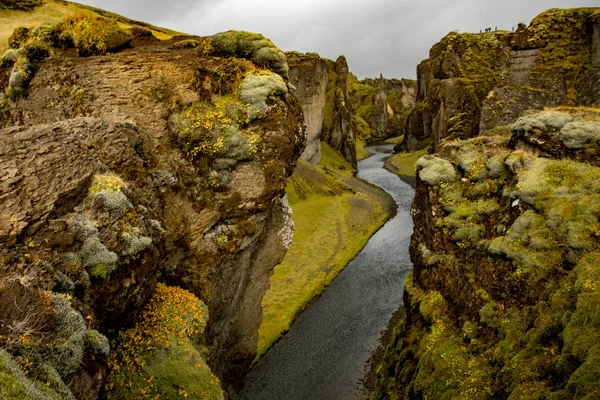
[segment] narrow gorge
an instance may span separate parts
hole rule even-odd
[[[600,7],[550,9],[512,30],[487,29],[479,33],[450,32],[430,48],[429,57],[416,66],[416,79],[356,76],[350,55],[329,59],[313,52],[283,51],[262,34],[236,30],[201,36],[181,33],[90,6],[61,0],[0,1],[0,396],[0,400],[117,399],[511,399],[600,399],[600,70]]]

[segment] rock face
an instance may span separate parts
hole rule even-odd
[[[379,370],[379,382],[375,398],[573,398],[596,397],[599,392],[600,322],[595,306],[600,299],[600,239],[597,222],[600,215],[599,147],[600,119],[598,110],[562,109],[529,114],[511,126],[513,136],[483,136],[443,146],[439,154],[422,157],[418,162],[416,195],[411,212],[416,226],[409,248],[414,269],[405,282],[404,298],[406,317],[397,328],[396,340],[387,350],[384,364]]]
[[[357,122],[357,126],[365,126],[364,121],[370,128],[368,132],[360,131],[366,142],[404,135],[404,125],[407,118],[416,103],[416,81],[405,79],[387,79],[380,75],[380,79],[366,79],[359,81],[352,77],[350,88],[351,100],[358,116],[364,120]]]
[[[356,153],[356,128],[354,118],[354,112],[349,95],[349,75],[347,62],[344,56],[340,56],[335,62],[320,57],[314,53],[303,54],[296,52],[286,53],[290,63],[290,81],[296,88],[298,97],[304,112],[308,135],[307,147],[301,158],[312,164],[318,164],[320,160],[320,141],[324,141],[337,151],[356,169],[357,164]]]
[[[307,129],[307,143],[306,148],[300,159],[314,165],[319,164],[321,157],[320,140],[324,119],[325,107],[328,82],[328,67],[327,62],[316,54],[312,53],[303,54],[292,52],[286,53],[290,70],[290,83],[296,87],[296,96],[302,106],[305,122]]]
[[[411,150],[432,143],[435,151],[439,148],[441,140],[447,138],[468,138],[493,130],[507,132],[507,126],[524,111],[562,104],[591,106],[599,104],[598,65],[600,13],[597,8],[563,10],[552,9],[536,17],[528,27],[520,25],[516,32],[496,32],[480,34],[464,34],[450,33],[431,49],[429,58],[417,66],[418,85],[417,106],[408,118],[404,149]]]
[[[204,38],[177,38],[165,42],[146,36],[134,39],[131,48],[110,55],[84,58],[68,51],[56,50],[50,58],[39,61],[25,97],[7,103],[6,128],[0,131],[0,298],[14,281],[44,300],[44,296],[67,297],[87,328],[94,329],[111,339],[133,322],[159,281],[188,289],[208,305],[207,345],[213,348],[209,362],[228,388],[234,391],[255,356],[262,298],[268,287],[269,276],[292,242],[293,226],[284,193],[286,179],[293,171],[307,141],[300,104],[289,92],[284,77],[269,72],[255,73],[256,65],[248,59],[205,57]],[[79,398],[96,398],[106,374],[106,359],[86,350],[79,365],[61,372],[62,392],[71,391]],[[35,334],[46,339],[56,335],[56,324],[48,323]],[[234,40],[266,41],[242,32]],[[13,356],[19,355],[18,339],[7,347]],[[15,324],[30,317],[11,314]],[[12,333],[1,321],[0,335]],[[275,69],[287,72],[279,60]],[[7,84],[4,69],[0,83]],[[178,45],[183,40],[197,44]],[[280,51],[268,46],[273,54]]]
[[[323,134],[327,141],[333,149],[338,150],[351,165],[355,168],[357,167],[356,148],[356,138],[355,127],[353,119],[353,109],[350,100],[348,88],[348,78],[349,72],[347,63],[344,56],[340,56],[336,61],[334,66],[335,74],[335,86],[333,99],[331,127],[324,126]]]

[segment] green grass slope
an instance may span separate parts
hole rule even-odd
[[[263,322],[259,331],[258,355],[262,355],[290,326],[296,315],[331,283],[336,276],[360,251],[371,237],[389,218],[391,211],[390,199],[381,191],[353,177],[354,171],[348,163],[328,146],[322,143],[322,159],[320,165],[314,166],[301,161],[293,176],[288,181],[287,192],[292,209],[295,231],[293,243],[284,260],[276,269],[270,281],[271,287],[263,299]]]

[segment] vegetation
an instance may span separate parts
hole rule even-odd
[[[212,400],[223,399],[223,394],[219,381],[211,372],[206,363],[205,350],[201,344],[208,315],[207,307],[192,294],[182,289],[159,284],[152,298],[142,314],[140,321],[134,327],[119,334],[115,351],[111,355],[109,362],[111,373],[108,384],[109,390],[108,397],[115,399],[175,399],[192,398]]]
[[[198,102],[178,113],[173,114],[170,119],[170,125],[172,130],[189,159],[198,165],[207,163],[209,167],[216,171],[224,170],[233,167],[238,161],[249,160],[257,153],[260,140],[260,132],[249,129],[250,117],[248,107],[237,99],[229,96],[218,99],[215,103],[203,102]],[[220,182],[214,181],[213,187],[227,186],[227,182]]]
[[[274,45],[270,40],[259,34],[242,31],[229,31],[211,36],[212,54],[224,57],[234,57],[250,59],[257,65],[266,67],[277,73],[287,82],[289,70],[285,54]]]
[[[379,370],[379,384],[374,398],[467,398],[471,399],[510,398],[596,398],[600,392],[597,382],[600,373],[597,366],[600,323],[593,304],[599,300],[598,267],[600,200],[599,167],[567,159],[545,159],[520,150],[512,151],[505,147],[506,137],[481,137],[447,145],[444,154],[451,154],[450,162],[424,158],[419,159],[419,176],[430,185],[427,208],[422,211],[434,221],[429,232],[431,241],[421,236],[414,237],[419,251],[413,253],[419,273],[408,277],[404,288],[410,298],[407,304],[410,326],[403,322],[396,328],[396,341],[388,348],[386,358]],[[570,122],[555,123],[559,117],[542,113],[520,121],[519,125],[545,123],[545,129],[554,132]],[[457,179],[437,179],[446,175],[449,164]],[[580,139],[587,136],[582,130]]]
[[[29,28],[42,25],[50,25],[61,23],[63,19],[68,18],[76,14],[82,14],[87,15],[92,18],[102,17],[115,22],[123,29],[129,31],[143,28],[151,31],[152,35],[162,40],[166,40],[178,34],[177,32],[163,28],[157,27],[138,21],[134,21],[116,14],[99,9],[71,2],[65,2],[58,0],[45,0],[40,6],[26,10],[13,8],[4,8],[0,7],[0,48],[4,45],[8,45],[8,39],[15,29],[19,27],[25,27]],[[25,4],[34,2],[36,0],[19,0],[14,3],[21,3]]]
[[[428,150],[427,148],[419,150],[413,152],[399,153],[393,155],[387,160],[386,164],[391,165],[393,172],[399,175],[406,176],[415,176],[416,172],[416,165],[418,159],[422,156],[428,154]]]
[[[316,296],[323,291],[364,246],[372,235],[387,219],[389,215],[379,194],[367,191],[353,176],[353,171],[349,164],[326,144],[322,143],[322,158],[320,166],[313,166],[301,161],[293,176],[289,179],[286,191],[293,211],[292,217],[295,224],[295,232],[292,245],[283,262],[277,266],[270,280],[270,288],[263,300],[263,322],[259,331],[258,356],[264,354],[268,349],[289,327],[295,317]]]

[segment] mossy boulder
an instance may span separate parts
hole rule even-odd
[[[437,186],[443,183],[450,183],[456,181],[457,175],[454,166],[448,161],[438,157],[429,155],[427,155],[420,158],[417,162],[418,171],[417,172],[420,179],[429,185],[433,186]]]
[[[289,79],[289,69],[286,58],[284,53],[275,46],[270,40],[259,34],[242,31],[228,31],[211,36],[211,41],[212,49],[211,53],[218,56],[227,57],[234,57],[250,59],[257,65],[266,67],[277,73],[286,81]]]
[[[243,104],[248,105],[248,112],[251,120],[257,119],[266,115],[270,108],[266,101],[273,97],[288,94],[288,89],[284,81],[281,76],[271,73],[266,74],[256,75],[251,74],[245,77],[241,83],[239,97]]]

